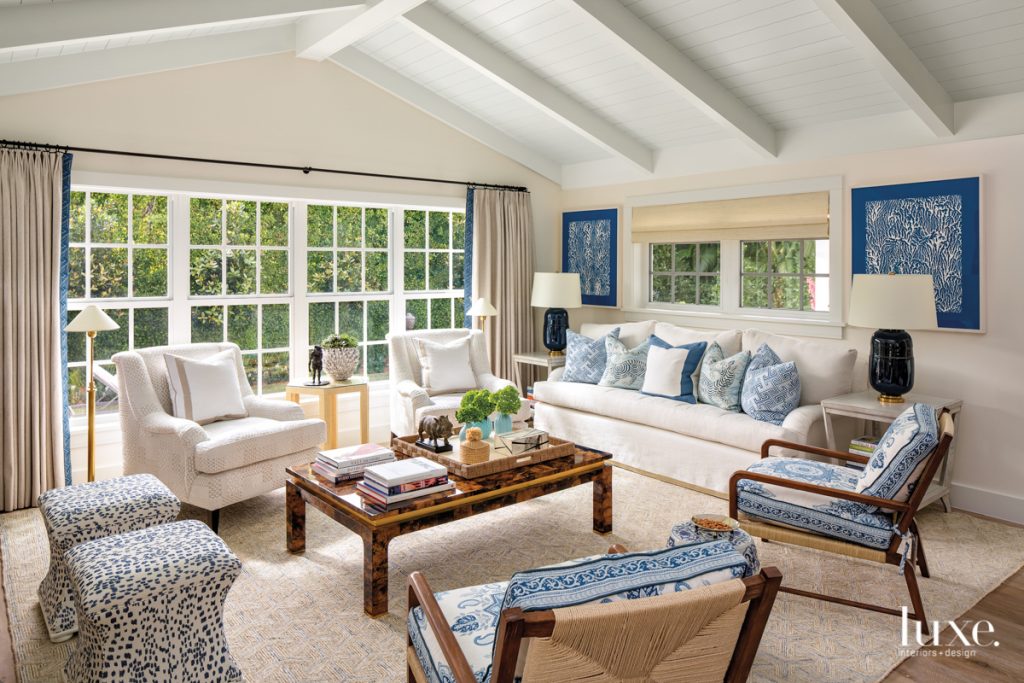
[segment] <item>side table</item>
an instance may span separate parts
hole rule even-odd
[[[877,400],[878,394],[874,391],[864,391],[830,398],[822,401],[822,406],[827,445],[832,451],[837,449],[833,418],[839,416],[861,419],[874,423],[891,424],[911,403],[926,403],[939,410],[948,408],[955,425],[957,425],[963,401],[912,393],[904,396],[906,402],[897,404],[883,404]],[[957,440],[955,436],[947,456],[940,469],[935,480],[931,482],[921,502],[921,508],[937,500],[941,500],[945,513],[951,510],[950,497],[953,464],[956,452]]]
[[[524,365],[528,365],[546,368],[549,376],[554,369],[565,366],[565,356],[551,356],[546,352],[526,352],[512,355],[515,366],[515,382],[521,389],[525,391],[526,386],[523,386],[522,377],[520,366]]]
[[[349,393],[358,393],[360,401],[360,443],[369,443],[369,405],[368,380],[364,377],[354,377],[342,382],[334,382],[321,386],[310,386],[299,383],[291,383],[286,386],[285,399],[299,403],[301,394],[318,396],[319,408],[318,416],[326,422],[327,432],[326,449],[334,449],[339,447],[338,437],[337,395]]]

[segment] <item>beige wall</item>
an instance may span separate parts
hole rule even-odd
[[[988,331],[983,335],[958,332],[914,332],[917,377],[915,390],[932,395],[962,398],[964,405],[954,477],[954,506],[1024,523],[1024,441],[1021,437],[1024,416],[1024,204],[1024,136],[1006,138],[837,158],[822,161],[765,167],[665,180],[567,191],[562,195],[565,210],[620,207],[629,196],[826,176],[843,175],[845,183],[844,263],[850,264],[850,217],[848,189],[852,187],[978,175],[983,176],[982,201],[983,272]],[[860,353],[861,377],[871,330],[847,328],[843,341],[821,341],[856,348]],[[591,308],[573,312],[573,327],[586,320],[614,321],[623,319],[622,312]],[[550,242],[553,249],[561,248],[557,237]]]

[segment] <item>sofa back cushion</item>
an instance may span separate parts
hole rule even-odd
[[[595,340],[567,329],[567,344],[564,371],[561,377],[561,381],[593,384],[599,383],[607,364],[607,353],[605,337],[618,338],[619,329],[615,328],[606,335]]]
[[[857,356],[856,350],[833,345],[777,335],[755,329],[743,331],[742,348],[754,353],[762,344],[768,344],[783,362],[795,361],[801,384],[801,405],[817,404],[828,398],[848,393],[852,390],[854,369]]]
[[[859,478],[855,491],[900,502],[906,502],[918,484],[929,454],[937,447],[939,440],[939,429],[935,409],[928,404],[917,403],[908,407],[888,428]]]
[[[657,322],[654,329],[654,334],[674,347],[702,341],[709,345],[713,342],[717,342],[727,357],[733,355],[741,351],[742,335],[742,330],[734,329],[721,331],[702,329],[687,328],[664,322]]]
[[[633,348],[648,340],[654,329],[655,321],[649,320],[647,321],[617,323],[613,324],[605,324],[585,323],[580,326],[580,334],[593,339],[598,339],[606,335],[615,328],[619,329],[618,338],[629,348]]]

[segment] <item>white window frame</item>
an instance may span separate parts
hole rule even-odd
[[[623,309],[631,318],[642,319],[654,317],[689,326],[719,329],[756,326],[779,333],[834,338],[841,338],[843,325],[843,284],[849,275],[843,259],[843,178],[839,175],[741,186],[627,197],[624,204],[623,219]],[[715,239],[703,233],[699,239],[687,240],[685,233],[680,233],[679,243],[719,241],[720,245],[720,302],[719,306],[670,304],[649,302],[650,270],[649,258],[651,239],[633,243],[632,210],[639,207],[792,194],[829,191],[829,311],[825,312],[744,308],[740,306],[741,239]]]

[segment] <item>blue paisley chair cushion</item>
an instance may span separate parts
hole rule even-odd
[[[757,420],[777,425],[781,425],[788,414],[800,405],[801,385],[796,363],[792,361],[784,363],[767,344],[762,344],[753,355],[746,371],[742,388],[741,401],[743,412]]]
[[[606,337],[618,338],[620,328],[615,328],[607,334],[595,340],[567,329],[567,342],[565,367],[561,380],[569,382],[596,384],[600,381],[607,364]]]
[[[698,387],[698,402],[709,404],[733,412],[741,412],[741,391],[746,371],[751,359],[750,351],[743,351],[726,358],[720,345],[715,341],[708,348],[701,365]]]
[[[887,548],[891,540],[893,523],[891,515],[879,511],[876,507],[821,494],[801,491],[744,479],[737,482],[737,505],[739,510],[750,517],[764,521],[808,531],[873,548]],[[855,491],[860,472],[847,467],[797,458],[769,457],[751,465],[747,471],[848,491]]]
[[[630,350],[618,337],[605,336],[607,355],[607,364],[598,385],[603,386],[640,391],[643,385],[646,373],[647,357],[650,345],[650,338]]]
[[[878,446],[865,468],[854,490],[870,495],[902,502],[908,500],[920,478],[928,456],[939,443],[939,431],[935,408],[929,405],[918,403],[908,407],[890,426],[879,442]]]

